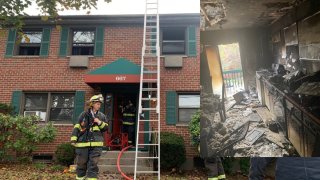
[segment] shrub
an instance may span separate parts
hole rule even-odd
[[[75,150],[74,146],[73,146],[69,143],[63,143],[65,144],[60,144],[55,152],[55,156],[58,163],[60,164],[69,166],[69,165],[73,164],[73,163],[75,156]]]
[[[190,122],[189,125],[189,131],[191,135],[191,144],[196,147],[198,147],[198,146],[200,142],[200,111],[197,111],[192,117]]]
[[[29,116],[25,117],[21,116],[13,116],[7,115],[0,113],[0,160],[4,160],[8,153],[13,151],[17,153],[17,158],[23,160],[23,161],[27,160],[31,160],[32,152],[36,149],[36,145],[40,143],[46,143],[51,142],[55,139],[56,130],[51,123],[43,125],[38,124],[39,118],[35,116]]]
[[[7,114],[11,114],[13,110],[13,106],[11,105],[6,104],[4,103],[0,103],[0,113]]]
[[[178,168],[180,166],[185,162],[186,158],[186,152],[183,137],[176,134],[167,132],[161,132],[160,135],[160,150],[161,156],[160,160],[161,168],[166,170],[174,168]]]
[[[249,174],[250,164],[250,158],[248,157],[242,157],[244,158],[240,158],[240,163],[239,161],[240,165],[240,169],[242,173],[243,174],[247,175]]]

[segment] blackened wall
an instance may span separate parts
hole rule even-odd
[[[304,56],[300,46],[307,46],[312,44],[316,44],[320,46],[320,0],[308,0],[301,4],[297,7],[293,9],[287,14],[274,23],[270,27],[270,35],[273,36],[278,33],[280,33],[280,42],[273,43],[273,61],[278,62],[282,64],[286,64],[286,57],[288,49],[290,50],[290,47],[286,46],[286,40],[288,41],[285,36],[284,29],[293,25],[296,24],[297,42],[296,46],[299,46],[299,56]],[[308,60],[300,59],[300,70],[302,70],[309,74],[320,70],[320,60]],[[320,50],[318,48],[318,52],[313,52],[313,54],[320,54]],[[311,52],[317,49],[316,48],[307,50]]]

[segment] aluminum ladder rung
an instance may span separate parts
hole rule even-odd
[[[157,35],[157,32],[146,32],[146,35]]]
[[[136,171],[136,173],[147,174],[161,173],[158,171]]]
[[[156,55],[154,54],[149,53],[145,53],[144,57],[156,57]],[[145,66],[155,66],[158,64],[156,63],[144,63]]]
[[[158,157],[139,157],[139,156],[136,158],[141,159],[158,159]]]
[[[157,100],[159,98],[142,98],[143,101],[153,100]]]
[[[146,46],[146,49],[151,50],[156,50],[156,47],[154,46]]]
[[[142,122],[158,122],[160,120],[139,120]]]
[[[153,25],[154,26],[150,26],[152,25],[148,26],[147,24],[146,28],[152,28],[153,29],[158,27]]]
[[[157,109],[158,108],[146,108],[142,107],[142,110],[145,111],[153,111]]]
[[[156,83],[157,81],[157,79],[144,79],[143,82],[144,82],[154,83],[152,82]]]
[[[158,133],[158,131],[137,131],[140,133]]]
[[[153,39],[149,38],[151,39],[146,39],[146,41],[151,42],[157,42],[157,40],[155,39]]]
[[[143,88],[142,91],[157,91],[157,88]]]
[[[157,146],[159,144],[136,144],[139,146]]]
[[[149,74],[154,74],[158,72],[156,71],[145,71],[142,73]]]

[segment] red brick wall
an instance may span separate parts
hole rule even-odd
[[[59,57],[59,47],[60,33],[54,28],[51,33],[51,38],[49,56],[45,58],[37,57],[20,57],[4,58],[7,36],[7,31],[0,30],[0,63],[0,102],[10,103],[11,99],[12,91],[16,90],[31,91],[65,91],[86,90],[86,100],[98,91],[93,89],[84,82],[84,75],[94,69],[111,62],[119,58],[125,58],[137,64],[140,64],[142,43],[143,39],[143,27],[109,27],[107,26],[105,30],[105,53],[104,57],[94,57],[89,59],[89,69],[83,69],[69,68],[69,63],[68,58]],[[183,68],[168,69],[163,67],[164,62],[162,60],[161,75],[161,130],[174,132],[183,136],[186,144],[187,152],[188,157],[196,154],[195,148],[190,146],[190,138],[187,127],[177,127],[174,125],[167,126],[165,122],[165,113],[166,108],[165,95],[166,91],[170,90],[181,91],[200,91],[200,59],[199,53],[197,57],[184,58],[183,63]],[[56,140],[48,145],[39,146],[38,152],[53,153],[57,144],[68,141],[72,130],[72,126],[64,125],[59,126]],[[199,30],[196,37],[199,42]],[[198,53],[200,51],[200,42],[198,44]]]

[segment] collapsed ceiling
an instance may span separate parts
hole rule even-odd
[[[201,0],[201,29],[204,30],[230,29],[237,28],[255,27],[260,26],[265,26],[269,25],[285,14],[290,10],[305,0]]]

